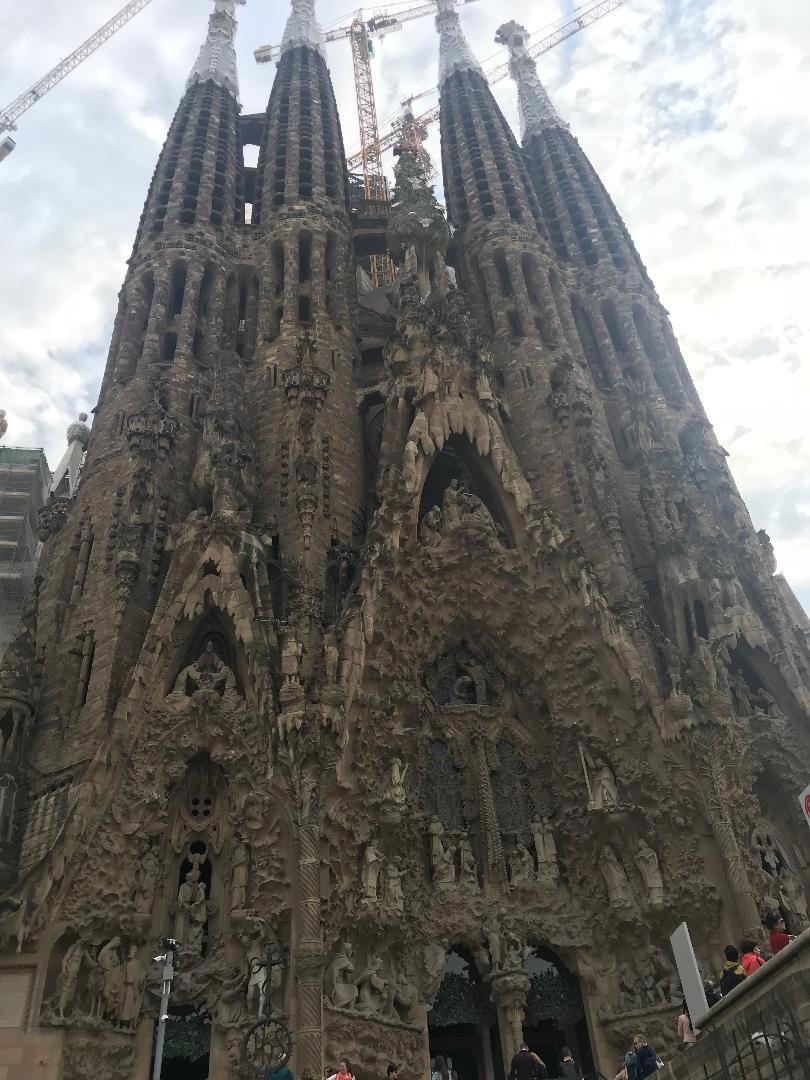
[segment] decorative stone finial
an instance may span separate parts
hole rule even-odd
[[[528,51],[529,35],[523,26],[513,20],[501,25],[497,31],[495,41],[508,47],[510,72],[517,85],[522,137],[551,128],[569,128],[567,124],[560,119],[537,73],[536,63]]]
[[[247,0],[215,0],[215,9],[209,19],[208,34],[190,74],[186,85],[187,89],[197,83],[202,83],[210,80],[221,86],[228,87],[237,98],[239,90],[234,39],[237,24],[235,10],[237,4],[244,4]]]
[[[292,0],[290,14],[287,21],[281,43],[281,53],[296,47],[307,46],[323,54],[321,29],[317,21],[315,10],[315,0]]]
[[[441,86],[454,72],[462,70],[474,70],[483,73],[468,44],[462,30],[458,14],[455,9],[456,0],[437,0],[436,27],[440,37],[439,85]]]

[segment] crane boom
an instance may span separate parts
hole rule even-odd
[[[61,81],[153,0],[131,0],[95,33],[76,49],[0,112],[0,133],[16,130],[16,121],[40,99]]]
[[[528,50],[531,56],[536,57],[550,50],[591,24],[629,1],[627,0],[597,0],[574,18],[563,24],[550,34],[533,45]],[[379,140],[378,146],[380,154],[396,145],[400,139],[400,126],[397,124]],[[490,85],[499,81],[509,74],[509,63],[505,62],[485,69],[484,73]],[[427,127],[439,118],[440,109],[437,105],[415,118],[415,123],[421,127]],[[363,151],[352,154],[347,160],[348,169],[351,173],[363,164]],[[425,91],[416,96],[421,96],[436,91],[438,86],[429,91]]]

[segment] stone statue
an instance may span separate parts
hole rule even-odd
[[[442,847],[438,862],[434,869],[434,882],[442,892],[454,884],[456,880],[455,855],[455,847],[451,844]]]
[[[654,907],[661,907],[664,902],[664,886],[657,855],[643,838],[639,840],[636,856],[636,863],[647,890],[649,902]]]
[[[529,946],[525,946],[519,939],[513,935],[509,935],[506,942],[505,959],[504,969],[511,971],[522,970],[524,961],[531,955],[533,950]]]
[[[502,968],[504,959],[504,940],[503,933],[496,915],[492,912],[483,922],[483,932],[488,947],[491,973],[495,974]]]
[[[693,652],[692,665],[693,675],[697,688],[704,692],[715,692],[717,688],[717,672],[714,657],[709,643],[704,637],[697,636]]]
[[[61,966],[61,986],[58,1004],[58,1014],[61,1019],[65,1019],[67,1013],[72,1012],[79,978],[83,964],[92,965],[93,961],[88,952],[85,940],[81,938],[69,946],[64,955]]]
[[[630,964],[624,963],[618,968],[617,979],[619,990],[619,1007],[621,1012],[630,1012],[640,1010],[644,1003],[638,989],[639,985],[639,979]]]
[[[443,851],[442,838],[444,834],[444,828],[442,824],[435,815],[428,826],[428,831],[430,838],[430,847],[431,867],[435,870]]]
[[[363,890],[363,898],[366,903],[378,903],[378,882],[381,865],[381,853],[372,839],[364,849],[361,875]]]
[[[542,512],[541,525],[543,540],[546,547],[550,550],[556,550],[564,543],[565,539],[564,535],[549,511],[547,509]]]
[[[657,993],[662,1004],[668,1004],[674,1001],[680,990],[680,982],[674,965],[662,950],[651,944],[645,950],[648,969],[653,988]]]
[[[444,973],[449,942],[446,938],[426,945],[423,950],[423,959],[427,980],[425,988],[425,1000],[430,1000],[437,991]]]
[[[257,936],[251,940],[246,956],[247,976],[247,985],[245,999],[247,1013],[259,1017],[264,1014],[266,1004],[267,984],[267,950],[263,940]]]
[[[135,913],[147,915],[151,913],[160,872],[157,852],[150,846],[144,853],[141,859],[138,870],[138,880],[134,900]]]
[[[395,757],[391,763],[390,784],[390,796],[392,801],[400,806],[406,802],[406,794],[405,781],[409,767],[406,763],[404,767],[400,757]]]
[[[246,844],[240,841],[236,843],[232,856],[231,885],[231,907],[233,911],[245,909],[249,866],[249,852]]]
[[[600,868],[607,887],[611,908],[616,909],[627,909],[633,906],[632,892],[624,869],[610,845],[604,845],[603,854],[600,864]]]
[[[291,629],[284,632],[282,648],[282,673],[284,681],[282,689],[290,690],[300,686],[300,669],[303,652],[303,648]]]
[[[401,880],[401,857],[397,855],[390,860],[386,868],[385,888],[386,906],[390,909],[400,913],[404,911],[404,895]]]
[[[352,1008],[357,1000],[358,988],[348,977],[354,969],[351,945],[346,941],[339,943],[335,956],[325,972],[324,982],[330,1002],[335,1008],[342,1009]]]
[[[245,1010],[244,1005],[247,976],[242,972],[237,970],[223,979],[220,993],[215,1004],[209,1005],[209,1010],[215,1018],[217,1025],[226,1030],[240,1026],[245,1017]]]
[[[463,885],[472,886],[478,889],[479,885],[477,866],[470,842],[468,833],[463,833],[459,843],[459,858],[460,862],[459,875],[459,880]]]
[[[138,946],[133,944],[129,946],[123,976],[123,999],[119,1016],[121,1023],[130,1028],[134,1027],[139,1016],[146,978],[146,969],[144,964],[138,957]]]
[[[103,974],[102,997],[102,1014],[108,1019],[117,1020],[119,1016],[122,1002],[123,984],[123,969],[119,949],[121,942],[120,937],[113,937],[98,953],[98,963]]]
[[[797,877],[788,871],[783,870],[781,879],[780,898],[782,906],[788,917],[790,931],[794,936],[800,933],[808,926],[808,907],[806,897],[800,881]]]
[[[419,526],[419,530],[418,534],[420,543],[429,548],[435,548],[439,546],[442,538],[441,534],[442,530],[442,514],[440,508],[434,505],[424,516]]]
[[[327,685],[332,686],[336,684],[339,659],[339,651],[337,645],[335,633],[332,631],[326,631],[323,636],[323,663],[325,680]]]
[[[510,880],[513,885],[527,883],[533,880],[534,874],[534,862],[530,853],[522,841],[518,841],[510,856],[509,862],[510,870]]]
[[[201,881],[199,868],[195,865],[186,875],[185,881],[180,887],[178,893],[174,937],[190,951],[199,955],[202,951],[204,926],[207,919],[207,908],[205,884]]]
[[[607,762],[602,758],[597,758],[594,765],[595,770],[592,782],[592,808],[598,810],[611,810],[620,808],[620,796],[613,772]]]
[[[534,839],[535,850],[537,855],[537,881],[555,885],[559,878],[559,870],[555,837],[548,818],[543,818],[542,821],[534,821],[531,826]]]
[[[234,694],[236,689],[235,677],[232,671],[219,657],[215,650],[214,642],[209,638],[199,658],[181,671],[176,680],[170,698],[190,697],[199,690],[206,690],[216,693],[223,698]]]
[[[377,954],[370,958],[368,965],[361,973],[357,981],[358,996],[357,1003],[357,1011],[371,1015],[378,1014],[384,1010],[388,996],[386,992],[388,985],[388,981],[382,973],[383,961]]]

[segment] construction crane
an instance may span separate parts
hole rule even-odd
[[[404,114],[393,122],[391,129],[378,140],[375,156],[381,160],[382,153],[398,145],[410,144],[416,131],[425,130],[439,118],[440,109],[438,105],[416,117],[412,114],[412,104],[416,99],[437,92],[439,87],[434,87],[408,98],[403,104]],[[567,39],[621,6],[629,0],[599,0],[588,5],[576,16],[563,24],[550,34],[530,47],[528,51],[531,56],[536,57],[554,48]],[[491,86],[509,74],[509,61],[485,67],[484,74]],[[346,159],[350,173],[360,167],[367,158],[375,153],[375,147],[363,147]],[[410,138],[403,139],[403,123],[406,123]]]
[[[17,120],[35,104],[149,4],[153,0],[131,0],[111,19],[82,44],[0,112],[0,136],[16,129]],[[6,134],[0,141],[0,161],[14,150],[15,141]]]
[[[380,139],[371,66],[373,51],[372,40],[402,29],[404,23],[437,13],[434,0],[393,14],[386,9],[370,9],[376,13],[366,19],[362,10],[358,10],[350,24],[326,31],[323,35],[323,40],[329,42],[348,38],[351,46],[361,148],[351,171],[362,170],[365,198],[370,201],[387,201],[387,187],[382,164]],[[393,280],[394,268],[388,255],[371,255],[370,276],[375,287]],[[280,46],[263,46],[254,51],[256,62],[265,63],[277,60],[280,55]],[[475,0],[462,0],[467,4]]]

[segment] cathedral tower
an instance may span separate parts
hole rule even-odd
[[[500,1080],[522,1038],[551,1060],[566,1041],[585,1067],[607,1071],[636,1029],[669,1054],[680,990],[667,945],[672,926],[685,919],[707,975],[727,940],[762,935],[762,915],[778,908],[796,933],[807,925],[808,839],[794,797],[807,780],[810,625],[776,567],[767,534],[755,532],[681,358],[666,315],[612,201],[540,84],[519,24],[503,24],[523,115],[523,146],[509,129],[464,38],[453,0],[438,0],[443,168],[450,228],[413,146],[401,144],[388,226],[396,284],[358,296],[353,246],[363,244],[349,197],[340,122],[312,0],[293,0],[265,116],[241,117],[233,46],[237,0],[216,0],[207,35],[157,163],[124,284],[92,433],[83,421],[70,427],[70,480],[51,495],[38,520],[44,550],[34,596],[0,665],[0,1070],[10,1076],[148,1080],[160,1009],[162,940],[178,940],[162,1080],[264,1076],[288,1057],[296,1077],[315,1080],[345,1057],[358,1075],[378,1075],[398,1060],[403,1080],[428,1080],[430,1055],[451,1053],[459,1073]],[[244,169],[243,142],[260,141],[257,170]]]

